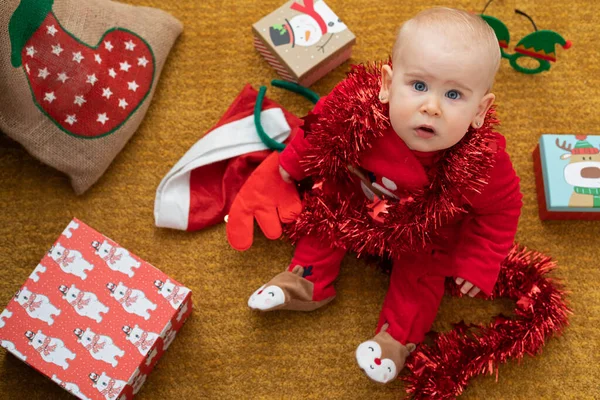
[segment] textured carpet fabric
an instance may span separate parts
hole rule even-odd
[[[284,0],[194,1],[127,0],[131,4],[160,7],[182,21],[185,27],[166,63],[143,124],[97,184],[81,197],[75,196],[66,177],[35,160],[18,145],[0,136],[0,306],[7,304],[72,217],[77,217],[194,290],[195,311],[138,395],[139,399],[378,399],[403,397],[404,389],[400,382],[383,387],[370,382],[356,366],[353,353],[358,344],[372,336],[387,286],[387,278],[364,261],[348,256],[343,264],[335,302],[316,312],[257,314],[246,309],[247,296],[285,267],[293,251],[286,241],[269,241],[259,234],[251,251],[237,254],[227,244],[223,224],[194,234],[153,227],[154,195],[160,180],[189,148],[218,120],[245,83],[266,84],[278,76],[252,47],[251,24],[281,5]],[[600,271],[599,262],[600,225],[596,222],[562,221],[541,222],[538,218],[531,153],[541,133],[598,133],[600,100],[600,64],[596,47],[600,29],[597,24],[595,1],[556,2],[548,0],[496,0],[486,10],[507,24],[512,37],[510,48],[533,29],[529,21],[513,12],[516,7],[533,17],[539,29],[553,29],[574,43],[568,51],[557,47],[557,61],[548,72],[532,76],[516,73],[504,59],[495,85],[501,129],[508,139],[508,149],[520,177],[525,204],[516,240],[554,257],[561,267],[552,275],[566,283],[574,312],[564,336],[550,341],[540,356],[502,365],[497,384],[493,375],[474,379],[462,398],[469,399],[594,399],[600,392]],[[326,0],[358,37],[351,61],[356,63],[388,57],[398,24],[425,7],[442,4],[480,12],[486,1],[396,1]],[[67,399],[72,397],[50,381],[4,351],[0,353],[0,398]],[[499,312],[509,313],[513,305],[501,301],[492,303],[483,300],[444,298],[434,329],[447,331],[453,321],[483,322]],[[310,102],[283,90],[269,89],[267,95],[299,115],[309,110]],[[345,74],[347,62],[311,88],[325,95]]]

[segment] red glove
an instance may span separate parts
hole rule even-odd
[[[274,151],[255,170],[241,188],[234,200],[229,212],[226,228],[228,240],[232,248],[241,251],[249,249],[253,243],[254,217],[266,237],[270,239],[278,239],[282,234],[282,223],[288,223],[293,222],[303,209],[295,184],[283,181],[279,171],[279,153]]]

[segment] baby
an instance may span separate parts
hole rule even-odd
[[[319,101],[303,128],[280,155],[280,172],[283,179],[290,182],[311,178],[315,184],[303,197],[303,211],[290,229],[291,236],[297,243],[294,256],[288,268],[256,291],[249,299],[249,307],[263,311],[282,309],[310,311],[329,303],[335,296],[334,281],[338,275],[342,259],[347,251],[389,256],[393,263],[391,279],[374,337],[358,346],[355,355],[360,368],[373,380],[384,383],[394,380],[411,352],[430,329],[443,296],[445,278],[451,277],[466,295],[491,294],[498,276],[501,262],[507,255],[515,236],[522,203],[519,182],[505,148],[505,139],[493,129],[495,115],[491,107],[496,97],[490,92],[501,58],[499,47],[494,31],[478,15],[447,8],[434,8],[422,12],[403,24],[397,36],[391,63],[385,63],[373,79],[366,68],[357,68],[327,96]]]

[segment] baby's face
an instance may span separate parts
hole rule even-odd
[[[409,33],[403,38],[403,44],[394,56],[393,70],[387,65],[383,67],[382,73],[383,81],[381,95],[389,104],[390,121],[394,130],[412,150],[427,152],[446,149],[459,142],[466,133],[470,125],[482,124],[485,114],[493,102],[494,95],[489,93],[491,62],[472,50],[465,44],[431,31],[422,30]]]

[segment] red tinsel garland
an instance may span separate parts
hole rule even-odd
[[[483,126],[478,129],[469,128],[465,136],[458,144],[440,153],[440,160],[429,174],[430,184],[425,188],[399,193],[400,201],[390,203],[384,222],[376,222],[369,216],[368,201],[364,195],[352,196],[356,192],[351,181],[356,177],[348,170],[348,165],[358,165],[361,154],[370,147],[372,142],[390,127],[387,106],[378,100],[381,64],[353,66],[346,79],[336,86],[327,98],[318,114],[306,116],[304,128],[306,137],[311,145],[302,162],[307,174],[317,182],[336,185],[338,189],[333,194],[315,190],[305,193],[303,200],[303,211],[294,224],[287,227],[287,232],[292,241],[307,235],[317,236],[337,247],[341,247],[356,252],[359,256],[366,254],[396,257],[407,251],[413,252],[425,249],[438,235],[438,228],[464,212],[463,196],[472,191],[480,192],[487,182],[487,175],[494,162],[495,142],[498,136],[493,127],[498,124],[493,107],[487,114]]]
[[[502,264],[499,279],[490,300],[498,298],[508,298],[516,301],[515,318],[509,318],[502,315],[496,316],[492,322],[486,325],[467,324],[461,323],[455,325],[452,331],[437,335],[432,345],[421,344],[407,362],[406,367],[412,373],[402,378],[407,384],[407,391],[412,399],[452,399],[461,394],[471,378],[481,374],[495,372],[497,380],[499,365],[510,359],[522,359],[525,354],[536,355],[549,337],[559,335],[568,323],[568,315],[572,313],[565,301],[565,293],[557,282],[544,276],[556,267],[555,263],[548,257],[515,244]],[[446,289],[454,295],[460,295],[459,287],[450,281]]]

